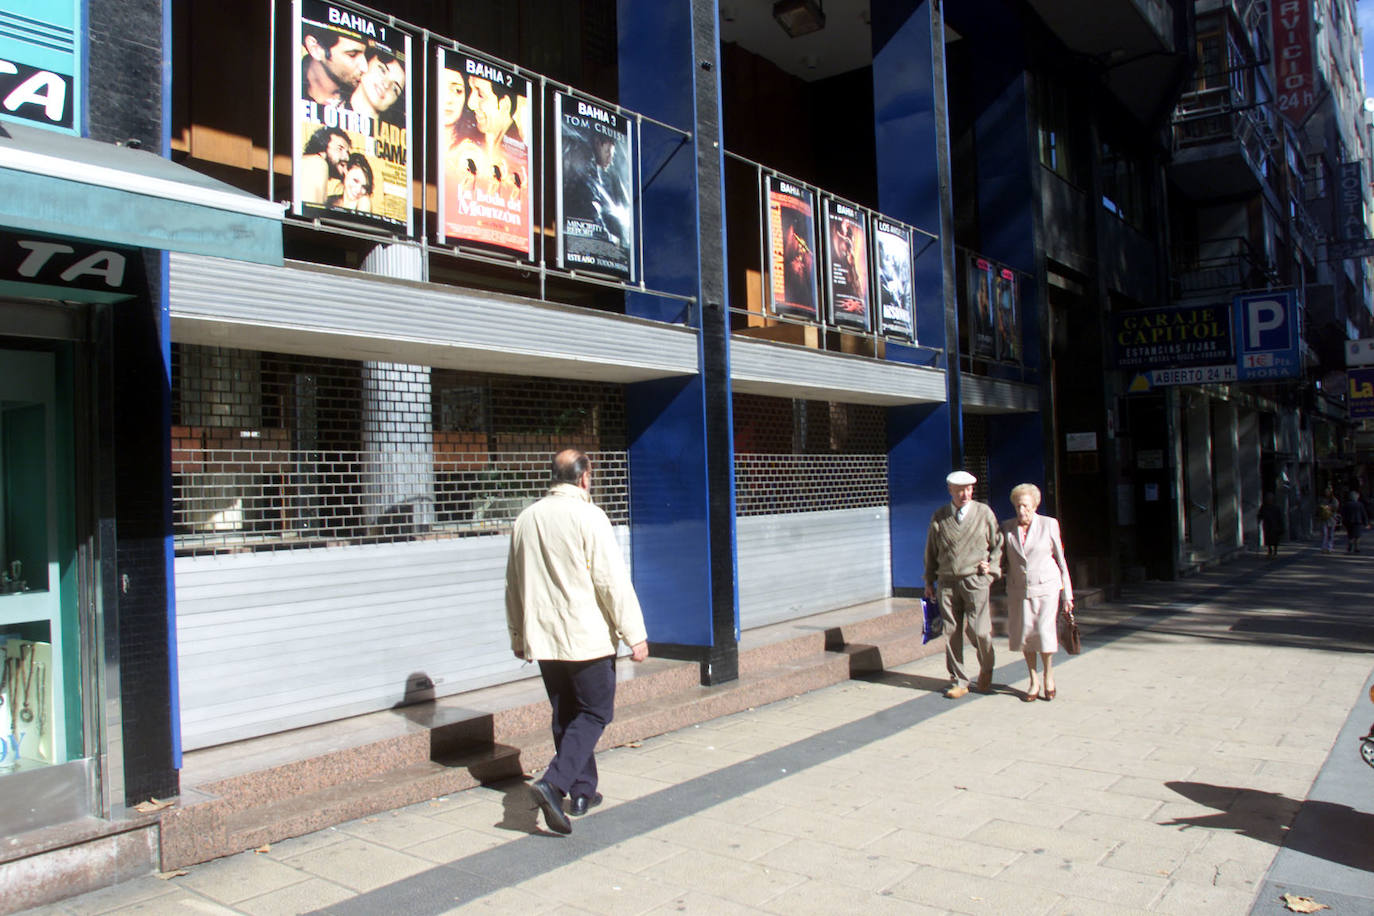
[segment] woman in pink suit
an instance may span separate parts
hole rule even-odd
[[[1023,653],[1030,675],[1030,684],[1022,699],[1028,702],[1039,696],[1048,701],[1057,695],[1053,672],[1053,655],[1058,650],[1057,619],[1061,589],[1068,609],[1073,609],[1073,592],[1058,521],[1054,518],[1036,513],[1041,500],[1040,490],[1034,484],[1024,483],[1013,488],[1010,498],[1017,516],[1002,523],[1005,544],[1009,648]],[[1037,653],[1043,661],[1043,677],[1037,671]]]

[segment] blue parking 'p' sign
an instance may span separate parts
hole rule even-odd
[[[1259,293],[1247,293],[1235,297],[1233,309],[1234,335],[1237,358],[1237,381],[1248,381],[1300,377],[1302,373],[1302,362],[1298,337],[1299,320],[1296,297],[1293,290],[1276,290]]]

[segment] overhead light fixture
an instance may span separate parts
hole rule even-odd
[[[776,0],[773,6],[773,16],[786,33],[793,38],[813,33],[823,28],[826,22],[820,0]]]

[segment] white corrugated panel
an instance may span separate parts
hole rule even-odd
[[[964,411],[968,413],[992,414],[1007,413],[1030,413],[1040,409],[1040,395],[1038,387],[1024,383],[962,373],[960,379],[960,397]]]
[[[189,750],[396,706],[419,676],[430,678],[437,697],[538,674],[511,656],[505,623],[504,576],[509,537],[499,536],[305,550],[179,557],[175,564],[182,737]],[[617,536],[629,563],[629,529],[618,527]]]
[[[944,402],[947,398],[944,370],[802,347],[795,345],[735,336],[730,343],[731,378],[733,392],[791,398],[889,406],[907,404]]]
[[[300,265],[274,267],[175,253],[170,258],[170,302],[173,338],[177,342],[349,359],[410,363],[436,367],[624,383],[697,373],[697,336],[690,328],[468,289],[380,277],[355,271]]]
[[[889,596],[891,579],[889,513],[885,506],[852,509],[740,517],[736,520],[740,628],[751,628]]]

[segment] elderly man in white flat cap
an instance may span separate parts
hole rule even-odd
[[[989,589],[1001,572],[1002,536],[996,516],[986,504],[972,500],[976,477],[960,469],[948,475],[946,481],[951,501],[935,511],[928,529],[924,560],[925,596],[927,600],[938,600],[947,640],[946,661],[951,683],[944,695],[951,699],[961,698],[970,691],[970,679],[964,666],[963,651],[965,635],[975,646],[979,669],[975,690],[986,692],[990,691],[994,662]]]

